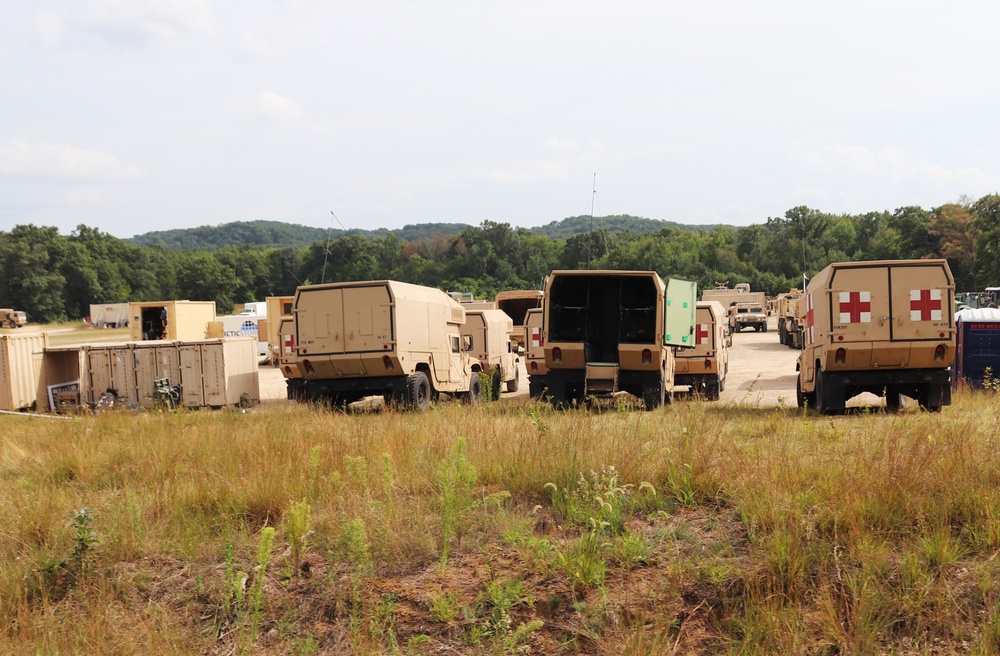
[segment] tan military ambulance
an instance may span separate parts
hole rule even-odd
[[[366,396],[381,395],[388,401],[418,410],[425,410],[440,392],[475,402],[480,396],[480,375],[472,370],[468,339],[460,334],[466,319],[463,307],[441,290],[395,281],[377,281],[333,283],[301,286],[296,289],[293,311],[295,327],[294,344],[294,364],[301,378],[286,378],[290,397],[341,405],[356,401]]]
[[[529,391],[529,397],[535,399],[540,398],[545,390],[547,369],[545,362],[544,341],[542,330],[543,318],[543,308],[534,308],[527,311],[526,315],[523,341],[524,345],[525,367],[528,375]]]
[[[642,399],[647,409],[658,407],[672,394],[674,382],[674,347],[690,348],[694,346],[696,287],[694,282],[670,279],[665,283],[655,271],[581,270],[558,270],[551,273],[546,282],[543,328],[545,360],[547,368],[546,385],[551,402],[557,406],[583,401],[591,397],[602,398],[626,392]]]
[[[274,356],[274,362],[286,380],[286,388],[287,398],[293,400],[303,400],[304,388],[300,381],[302,377],[297,361],[295,345],[295,323],[293,318],[281,318],[277,325],[276,338],[280,343],[280,347]]]
[[[514,352],[510,335],[513,322],[507,314],[500,310],[492,309],[472,310],[466,309],[465,317],[466,321],[460,333],[469,338],[471,345],[470,354],[477,362],[472,365],[473,371],[486,374],[491,378],[490,392],[493,400],[498,400],[505,385],[508,392],[517,392],[519,384],[518,358]]]
[[[946,259],[836,263],[829,265],[811,280],[805,292],[804,348],[798,359],[797,399],[799,407],[811,406],[823,414],[835,414],[844,411],[846,401],[863,392],[885,395],[887,409],[898,410],[901,395],[916,399],[923,408],[936,412],[951,401],[950,367],[955,346],[953,306],[954,281]]]
[[[696,306],[695,348],[678,351],[675,358],[675,371],[674,382],[676,386],[686,385],[692,394],[701,394],[706,400],[718,400],[721,392],[725,387],[729,355],[726,331],[726,312],[720,303],[713,301],[699,301]]]
[[[544,292],[537,290],[512,290],[499,292],[495,299],[495,307],[507,313],[513,321],[511,336],[515,349],[522,350],[526,347],[522,342],[526,314],[530,309],[541,308],[543,302]]]
[[[779,294],[775,301],[775,313],[777,317],[777,328],[780,344],[791,346],[794,338],[790,338],[790,334],[795,333],[799,329],[798,322],[798,299],[802,297],[803,291],[798,289],[793,289],[786,293]]]

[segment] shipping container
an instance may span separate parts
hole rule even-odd
[[[84,383],[86,371],[86,359],[84,346],[65,346],[63,347],[46,347],[43,352],[39,386],[38,390],[39,410],[47,412],[67,412],[83,406],[88,401],[84,391]]]
[[[140,406],[140,396],[136,381],[134,356],[131,343],[89,345],[85,346],[86,376],[82,395],[86,397],[86,403],[96,404],[104,393],[112,391],[116,398],[116,403],[133,408]]]
[[[987,388],[996,389],[1000,381],[1000,308],[977,308],[961,310],[955,314],[957,343],[952,369],[952,384],[955,389],[966,388]]]
[[[41,332],[15,335],[0,335],[0,410],[24,410],[34,407],[37,401],[42,359],[46,338]]]
[[[103,304],[91,304],[89,320],[92,325],[96,327],[119,328],[127,327],[129,323],[130,304],[126,302],[125,303]]]
[[[169,301],[135,302],[129,304],[130,336],[133,341],[160,340],[175,340],[188,341],[205,339],[208,335],[208,323],[216,321],[216,310],[214,301],[199,301],[175,300]]]

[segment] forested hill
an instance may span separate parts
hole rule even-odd
[[[202,251],[213,251],[229,246],[255,246],[277,248],[292,247],[301,248],[326,239],[336,239],[347,236],[358,236],[368,239],[386,237],[391,233],[408,242],[431,240],[437,237],[459,234],[470,225],[457,223],[423,223],[392,230],[334,229],[318,228],[275,221],[258,220],[233,222],[214,226],[149,232],[124,240],[138,246],[161,246],[169,250]],[[627,215],[615,215],[602,217],[578,216],[551,222],[543,226],[529,229],[531,233],[559,240],[601,229],[613,234],[627,231],[638,234],[655,233],[665,228],[673,228],[699,233],[709,233],[717,225],[688,225]]]
[[[530,229],[532,233],[549,237],[551,239],[567,239],[573,236],[603,229],[612,234],[626,231],[638,234],[655,233],[667,228],[707,234],[724,224],[698,225],[692,225],[682,224],[670,221],[651,219],[628,215],[612,215],[600,217],[592,217],[588,215],[582,215],[551,222],[543,226]]]
[[[233,222],[214,226],[151,232],[138,235],[124,241],[139,246],[161,246],[169,250],[189,250],[214,251],[227,246],[256,246],[278,248],[291,247],[302,248],[327,239],[336,239],[347,236],[358,236],[368,239],[387,236],[392,232],[405,241],[416,241],[433,238],[437,236],[457,234],[469,226],[465,224],[445,223],[427,223],[415,225],[408,225],[396,230],[379,229],[375,230],[352,229],[348,230],[320,228],[274,221],[259,220]]]

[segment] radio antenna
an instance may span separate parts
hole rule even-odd
[[[327,260],[330,252],[329,248],[330,240],[330,233],[332,232],[333,224],[331,223],[330,229],[324,255],[324,262],[321,277],[321,282],[325,282],[325,272]],[[347,231],[343,224],[333,211],[330,211],[331,214],[341,228],[343,233],[346,235]],[[366,258],[362,258],[362,263],[363,262],[369,277],[369,280],[374,280]]]

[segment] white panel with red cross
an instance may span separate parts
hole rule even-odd
[[[870,323],[872,319],[871,306],[871,291],[841,291],[839,294],[839,302],[837,310],[839,313],[839,324],[858,323]]]

